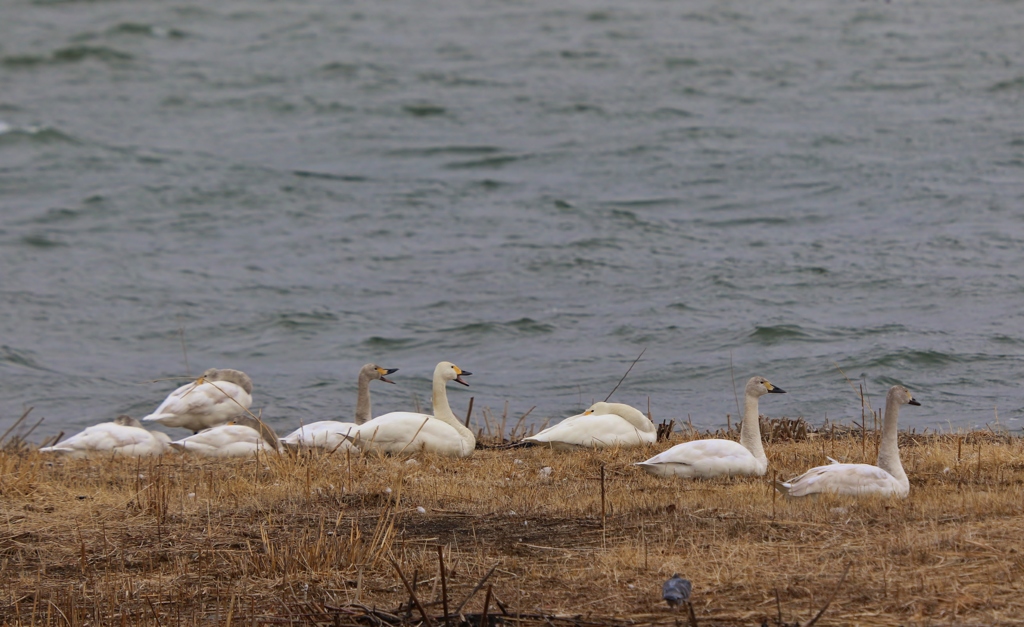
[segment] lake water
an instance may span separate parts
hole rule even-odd
[[[605,397],[643,348],[647,352],[612,398],[669,417],[715,428],[737,413],[733,387],[760,373],[790,393],[762,399],[765,414],[850,421],[860,416],[860,402],[839,368],[879,406],[887,386],[903,382],[923,405],[900,416],[904,428],[1020,427],[1024,409],[1024,3],[1017,1],[661,1],[239,1],[19,2],[0,9],[0,429],[32,405],[42,436],[127,414],[145,415],[183,378],[211,366],[241,368],[255,379],[254,404],[277,429],[353,413],[356,370],[367,361],[398,369],[395,386],[373,384],[374,413],[429,405],[429,377],[437,360],[451,360],[472,373],[470,389],[449,386],[457,414],[469,401],[517,416],[536,405],[528,420],[558,419]]]

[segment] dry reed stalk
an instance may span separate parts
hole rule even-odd
[[[635,365],[641,358],[646,351],[646,346],[638,356],[630,365],[624,374],[613,388],[606,397],[603,401],[607,402],[625,379]]]
[[[465,427],[469,428],[470,421],[472,413],[474,401],[475,397],[471,396],[469,400],[468,406],[465,419]]]

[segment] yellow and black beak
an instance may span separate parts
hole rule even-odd
[[[776,386],[768,382],[765,382],[765,386],[769,393],[787,393],[783,389]]]
[[[922,405],[916,400],[912,396],[908,402],[909,405],[920,406]]]
[[[469,384],[464,380],[462,378],[463,375],[468,376],[472,374],[471,372],[465,371],[456,366],[455,365],[455,370],[457,375],[454,381],[461,384],[465,386],[469,386]]]
[[[399,370],[396,368],[388,369],[382,368],[378,366],[376,369],[380,376],[380,380],[384,382],[394,384],[394,381],[386,378],[385,375],[393,374]]]

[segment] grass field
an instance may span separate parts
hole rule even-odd
[[[677,482],[648,476],[630,464],[689,437],[678,434],[648,450],[581,451],[567,454],[536,448],[479,450],[469,459],[352,457],[343,454],[213,461],[172,454],[155,460],[49,458],[22,448],[0,452],[0,625],[210,625],[303,624],[383,626],[424,621],[400,576],[405,576],[433,626],[442,626],[446,598],[451,614],[489,574],[459,613],[477,625],[486,603],[489,622],[559,625],[688,624],[688,613],[670,611],[660,597],[660,584],[676,571],[692,580],[694,613],[699,625],[807,624],[834,595],[817,625],[1018,625],[1024,616],[1021,573],[1024,562],[1024,440],[991,432],[901,436],[902,457],[912,484],[908,500],[824,498],[786,501],[770,488],[772,477],[786,478],[833,457],[846,461],[874,461],[875,433],[844,429],[808,433],[777,420],[766,444],[771,466],[767,478]],[[446,569],[441,578],[438,546]]]

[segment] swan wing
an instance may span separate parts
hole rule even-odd
[[[422,451],[451,456],[464,456],[473,452],[464,450],[465,444],[460,435],[452,426],[429,415],[407,412],[393,412],[373,419],[353,429],[346,437],[361,449],[377,451],[390,454],[409,454]]]
[[[599,448],[619,446],[636,446],[647,443],[653,443],[656,439],[656,433],[641,432],[627,420],[615,414],[591,414],[572,416],[524,440],[544,444],[560,444],[566,447],[588,447]]]
[[[210,428],[198,433],[171,443],[176,448],[201,455],[213,457],[249,457],[259,452],[272,453],[278,453],[261,436],[257,430],[244,425],[233,425],[229,424]]]
[[[798,497],[823,493],[830,493],[856,496],[873,494],[907,496],[903,486],[890,474],[877,466],[866,464],[833,463],[829,465],[816,467],[780,485],[788,496]]]
[[[151,432],[141,428],[122,425],[111,422],[92,426],[56,445],[40,449],[40,452],[54,452],[84,456],[90,453],[113,453],[131,456],[163,453],[170,439],[164,434]]]
[[[187,450],[210,449],[218,449],[240,444],[249,444],[256,445],[264,442],[257,430],[244,425],[221,425],[216,427],[209,428],[194,435],[183,438],[172,443],[177,447]]]
[[[252,403],[251,395],[243,388],[235,383],[224,381],[207,381],[200,384],[193,382],[179,388],[170,394],[153,413],[143,418],[142,421],[159,421],[172,426],[186,426],[194,423],[175,420],[187,421],[189,416],[208,418],[200,426],[208,426],[209,420],[226,420],[245,411]]]
[[[637,464],[650,473],[660,476],[694,477],[707,478],[730,475],[763,475],[767,468],[766,463],[761,462],[748,450],[737,442],[720,439],[704,439],[679,444],[643,462]]]
[[[348,448],[351,444],[345,436],[358,426],[354,423],[335,421],[319,421],[300,427],[280,440],[283,445],[293,448],[323,448],[331,450]]]

